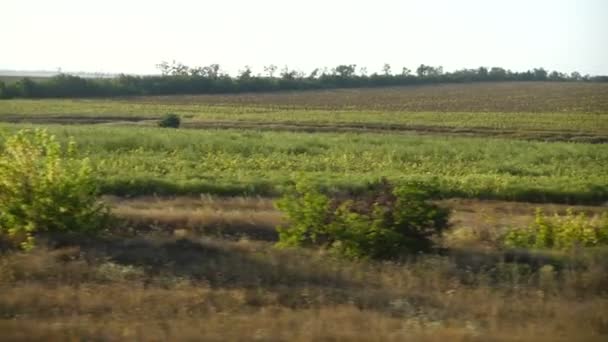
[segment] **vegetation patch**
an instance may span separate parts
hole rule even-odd
[[[54,136],[43,130],[24,130],[7,139],[0,153],[0,238],[7,238],[25,249],[31,249],[35,243],[35,234],[45,232],[92,232],[103,228],[107,221],[107,208],[97,200],[97,186],[89,160],[76,157],[76,146],[73,140],[69,142],[67,148],[63,148]]]
[[[504,242],[506,246],[511,247],[546,249],[570,249],[576,247],[592,247],[608,245],[608,212],[590,218],[584,213],[575,213],[569,209],[566,215],[561,215],[547,216],[538,208],[534,223],[526,227],[517,229],[512,229],[506,233]]]
[[[181,123],[181,119],[178,115],[170,113],[164,115],[158,123],[159,128],[160,127],[167,128],[179,128]]]
[[[279,236],[278,246],[287,247],[321,245],[340,255],[352,258],[374,258],[383,259],[399,257],[407,253],[428,252],[433,246],[433,237],[439,235],[443,229],[447,227],[448,211],[429,202],[427,193],[412,185],[394,186],[386,180],[382,180],[354,197],[329,197],[315,190],[313,186],[305,181],[300,181],[285,194],[277,203],[277,207],[286,214],[290,222],[290,226],[278,228]]]

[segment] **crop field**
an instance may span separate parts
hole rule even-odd
[[[79,149],[71,158],[90,160],[103,202],[110,206],[111,226],[98,235],[51,233],[37,235],[37,246],[28,252],[4,245],[0,235],[0,340],[113,340],[414,341],[605,341],[608,334],[608,250],[603,246],[563,249],[505,247],[505,236],[511,229],[545,224],[534,210],[552,217],[577,212],[594,224],[606,217],[608,198],[608,84],[575,82],[506,82],[447,85],[250,94],[74,99],[0,100],[0,152],[8,138],[21,129],[45,128],[64,146],[72,137]],[[296,179],[306,178],[322,193],[355,198],[381,177],[395,184],[415,184],[432,190],[429,202],[452,211],[445,231],[434,239],[434,250],[388,261],[342,259],[326,248],[308,247],[276,248],[280,236],[275,228],[290,223],[275,202]],[[181,128],[158,128],[158,120],[166,113],[179,114]]]
[[[102,123],[126,123],[150,124],[163,114],[171,112],[183,116],[185,128],[229,128],[263,130],[355,132],[412,132],[420,134],[432,134],[476,136],[498,136],[523,139],[604,142],[608,139],[608,88],[605,84],[549,83],[534,84],[518,83],[499,84],[486,84],[407,87],[380,89],[289,92],[270,94],[172,96],[71,100],[8,100],[0,102],[0,122],[19,122],[73,124]]]
[[[498,198],[515,200],[601,203],[607,196],[608,173],[603,172],[608,164],[608,151],[603,144],[582,144],[531,142],[514,140],[490,139],[480,142],[479,138],[469,138],[347,133],[316,133],[264,132],[233,130],[161,130],[157,128],[109,126],[54,126],[47,127],[60,138],[73,137],[79,142],[86,156],[92,158],[101,173],[102,186],[107,193],[126,195],[159,194],[195,194],[205,192],[220,194],[276,195],[289,180],[299,174],[305,174],[326,188],[354,189],[383,176],[396,181],[414,180],[438,187],[441,196],[454,197]],[[1,131],[12,129],[35,126],[4,126]]]

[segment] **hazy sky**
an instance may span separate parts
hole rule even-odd
[[[57,70],[104,72],[156,73],[155,64],[165,60],[177,60],[189,65],[206,65],[218,62],[226,71],[235,72],[246,65],[252,66],[255,73],[262,72],[262,66],[268,64],[285,65],[305,71],[324,66],[332,67],[338,64],[355,64],[368,67],[370,72],[379,71],[384,63],[390,63],[396,72],[404,66],[414,69],[420,64],[441,65],[447,70],[485,66],[500,66],[516,70],[525,70],[541,66],[566,72],[577,70],[584,74],[608,74],[608,0],[400,0],[347,1],[335,0],[224,0],[212,1],[178,0],[163,1],[143,0],[0,0],[0,69]]]

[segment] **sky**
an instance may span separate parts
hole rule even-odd
[[[318,67],[333,67],[340,64],[355,64],[367,67],[370,72],[380,71],[384,63],[389,63],[394,71],[400,71],[404,66],[414,70],[420,64],[443,66],[445,70],[498,66],[518,71],[539,67],[565,72],[578,71],[583,74],[608,75],[608,0],[375,0],[371,1],[313,0],[222,0],[212,1],[178,0],[165,1],[145,0],[0,0],[0,69],[27,70],[51,70],[146,74],[159,72],[154,66],[162,61],[175,60],[191,66],[202,66],[216,63],[221,65],[223,70],[234,74],[247,65],[256,73],[263,73],[263,65],[287,66],[306,72]]]

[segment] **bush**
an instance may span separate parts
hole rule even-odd
[[[589,218],[583,213],[575,214],[570,208],[564,216],[556,215],[552,217],[547,216],[539,209],[537,209],[534,223],[527,227],[516,229],[510,229],[505,235],[503,244],[507,247],[511,247],[549,249],[569,249],[575,247],[590,247],[602,245],[608,245],[608,213]]]
[[[181,120],[179,116],[175,114],[167,113],[169,114],[164,115],[162,119],[158,122],[158,126],[161,127],[175,128],[179,128],[181,123]]]
[[[277,203],[277,207],[286,214],[290,222],[289,227],[278,227],[280,247],[293,246],[307,246],[320,245],[328,248],[337,254],[351,258],[366,258],[389,259],[408,253],[429,251],[433,246],[433,237],[441,233],[448,224],[448,211],[429,202],[427,193],[412,185],[396,187],[386,181],[379,182],[360,195],[330,198],[316,190],[309,182],[299,182],[284,195]]]
[[[31,249],[35,243],[34,236],[41,232],[91,232],[103,228],[108,221],[108,208],[97,201],[97,187],[92,175],[92,169],[88,159],[79,159],[75,157],[76,147],[73,141],[68,144],[67,151],[63,152],[60,144],[44,130],[22,130],[7,140],[0,154],[0,235],[25,249]]]

